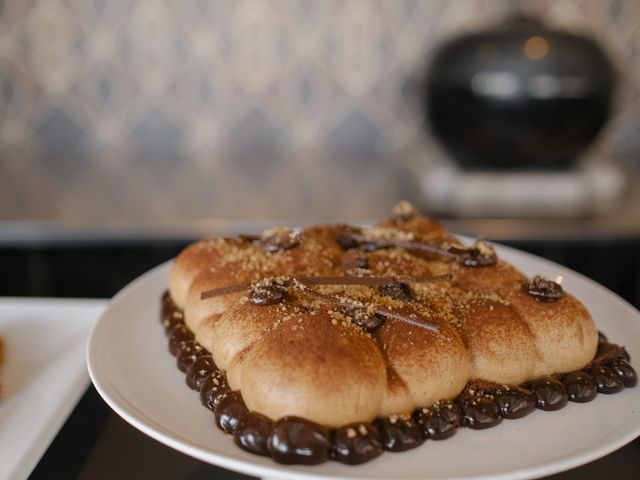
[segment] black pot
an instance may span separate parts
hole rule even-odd
[[[615,80],[614,69],[602,49],[591,39],[569,33],[550,30],[538,21],[528,18],[517,18],[508,21],[494,29],[457,37],[439,48],[428,71],[424,98],[427,115],[433,131],[445,147],[463,167],[479,169],[565,168],[571,166],[597,135],[608,117]]]

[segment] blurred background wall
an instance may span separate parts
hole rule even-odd
[[[512,2],[496,0],[366,1],[243,0],[239,1],[87,0],[0,1],[0,219],[146,219],[221,217],[236,218],[336,218],[369,218],[377,216],[396,200],[411,195],[411,178],[406,165],[449,161],[421,126],[420,83],[433,48],[446,37],[491,25],[517,8],[541,16],[551,26],[594,35],[611,56],[621,74],[613,114],[597,146],[598,154],[613,157],[640,171],[640,2],[636,0],[569,0]]]

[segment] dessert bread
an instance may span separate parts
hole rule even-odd
[[[369,445],[369,451],[411,448],[428,436],[444,438],[443,422],[433,431],[432,419],[457,412],[458,422],[474,428],[483,428],[520,415],[516,405],[554,409],[569,397],[558,377],[545,377],[590,367],[599,345],[599,334],[586,308],[556,282],[540,277],[529,278],[496,256],[492,247],[484,242],[466,246],[432,220],[403,203],[386,219],[370,229],[344,225],[317,225],[300,231],[277,227],[258,236],[205,239],[186,248],[175,260],[163,317],[172,350],[191,387],[199,389],[204,404],[215,410],[218,425],[229,432],[248,427],[254,440],[258,426],[271,425],[259,453],[269,452],[276,460],[306,463],[303,458],[277,453],[285,451],[294,427],[301,430],[323,452],[330,436],[324,429],[335,429],[332,455],[351,464],[372,458],[372,454],[340,457],[335,442],[347,444],[362,436],[359,445]],[[542,378],[543,400],[519,386]],[[388,440],[401,425],[402,436]],[[622,349],[608,360],[621,361]]]

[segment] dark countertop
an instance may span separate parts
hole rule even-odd
[[[139,480],[148,478],[198,480],[210,479],[231,480],[254,478],[206,464],[169,448],[138,431],[115,414],[101,399],[94,388],[90,387],[60,432],[31,475],[29,480],[41,480],[53,478],[77,478],[82,480],[119,479]],[[581,480],[600,479],[609,477],[624,480],[636,480],[640,471],[640,438],[611,454],[581,467],[546,478],[556,480]]]

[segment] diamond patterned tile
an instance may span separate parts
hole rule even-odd
[[[181,3],[168,0],[8,0],[0,3],[0,179],[25,188],[2,188],[0,218],[74,218],[176,215],[296,216],[333,214],[336,204],[346,204],[345,213],[373,217],[405,188],[397,164],[445,161],[439,148],[423,131],[420,122],[419,87],[425,65],[439,42],[453,35],[489,25],[518,8],[543,17],[550,25],[594,34],[610,51],[622,75],[613,114],[597,148],[634,166],[640,154],[638,98],[640,94],[640,3],[636,0],[553,0],[504,2],[500,0],[431,1],[344,0],[189,0]],[[166,197],[167,184],[171,184],[171,196],[182,199],[181,203]]]

